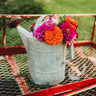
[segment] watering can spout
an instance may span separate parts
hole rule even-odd
[[[30,37],[30,33],[33,38],[32,31],[31,33],[27,31],[27,30],[20,26],[21,20],[21,18],[20,17],[16,17],[9,20],[11,21],[8,22],[8,26],[11,28],[17,28],[19,34],[21,38],[26,49],[28,51],[27,38],[29,35]]]
[[[28,53],[28,45],[27,40],[30,35],[32,39],[33,38],[32,31],[31,33],[29,32],[25,29],[19,25],[18,27],[17,25],[17,29],[20,36],[27,51]]]

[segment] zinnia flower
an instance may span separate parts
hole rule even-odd
[[[55,22],[54,24],[52,20],[49,20],[45,22],[45,23],[47,27],[47,29],[52,30],[54,30]]]
[[[66,22],[70,24],[71,26],[72,27],[76,29],[74,30],[76,30],[78,26],[78,22],[76,21],[72,18],[68,16],[67,17],[64,22]]]
[[[50,45],[56,45],[60,44],[63,40],[63,35],[62,31],[59,27],[55,26],[54,25],[54,30],[49,30],[49,29],[45,31],[45,42]]]
[[[76,34],[71,41],[69,41],[65,42],[69,45],[75,44],[74,43],[76,39]]]
[[[42,41],[43,43],[44,39],[45,34],[44,36],[45,33],[46,28],[47,29],[45,24],[43,24],[43,25],[38,27],[34,32],[34,36],[38,41],[39,39],[41,43]]]
[[[66,42],[71,42],[71,39],[73,43],[73,38],[76,39],[74,38],[76,35],[76,33],[74,28],[69,25],[71,24],[67,23],[62,23],[60,26],[64,35],[63,41],[64,40]]]

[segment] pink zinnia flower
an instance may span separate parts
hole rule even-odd
[[[60,25],[60,29],[61,28],[64,35],[63,41],[64,40],[66,42],[68,42],[72,40],[73,40],[73,39],[76,35],[75,29],[72,27],[71,27],[69,23],[63,23]]]

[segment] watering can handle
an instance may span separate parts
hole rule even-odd
[[[74,45],[72,44],[73,45],[69,45],[69,52],[70,60],[71,62],[74,58]]]
[[[68,60],[66,60],[66,47],[67,49],[66,44],[64,44],[64,56],[63,54],[64,58],[63,60],[65,60],[62,62],[67,63],[68,63],[72,61],[73,59],[74,61],[74,45],[72,44],[73,45],[69,45],[69,55],[70,59]]]
[[[70,61],[69,62],[73,60],[74,58],[74,45],[72,44],[73,45],[69,45],[69,51]],[[75,74],[70,73],[70,69],[68,72],[68,74],[69,78],[73,80],[79,80],[81,78],[74,75]],[[86,67],[84,63],[83,68],[82,74],[84,74],[86,69]]]
[[[42,21],[47,15],[44,15],[40,17],[37,21],[34,27],[34,31],[39,27]]]

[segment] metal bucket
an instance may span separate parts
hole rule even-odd
[[[42,42],[35,40],[30,39],[32,38],[28,38],[28,47],[29,53],[28,51],[29,59],[29,69],[30,75],[35,83],[38,84],[43,85],[47,84],[52,85],[56,84],[64,80],[65,76],[65,65],[63,61],[64,59],[64,47],[65,43],[64,45],[63,43],[57,46],[52,46],[48,45],[44,42],[40,43]]]

